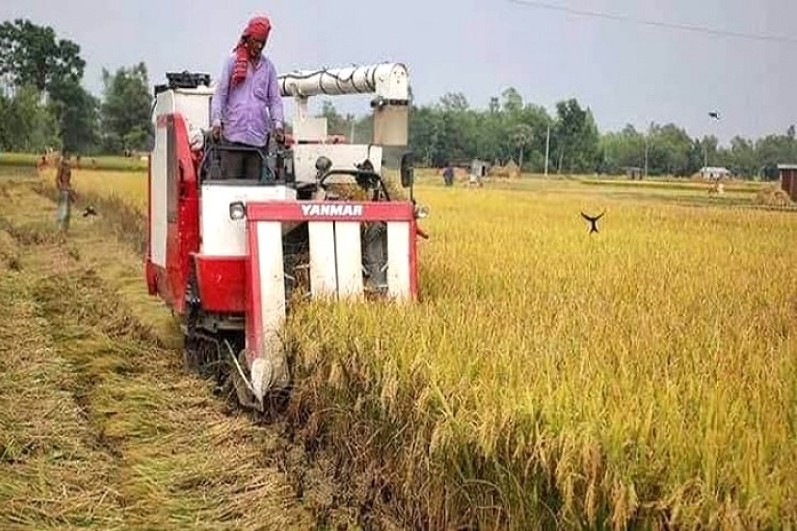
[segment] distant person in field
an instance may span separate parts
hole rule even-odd
[[[445,184],[445,186],[449,187],[453,185],[454,181],[454,170],[450,163],[447,163],[443,172],[443,176]]]
[[[60,230],[64,231],[68,231],[71,214],[71,204],[74,199],[74,193],[71,186],[71,173],[70,156],[68,152],[64,149],[56,173],[55,183],[58,191],[58,199],[57,220]]]
[[[233,53],[226,61],[212,101],[211,114],[212,135],[214,139],[228,145],[255,148],[264,154],[272,133],[277,143],[284,144],[284,110],[279,88],[277,71],[272,62],[262,53],[271,31],[271,23],[267,17],[255,17],[249,21],[240,38]],[[224,178],[234,178],[259,179],[261,170],[261,155],[256,152],[240,152],[221,150],[221,169]]]

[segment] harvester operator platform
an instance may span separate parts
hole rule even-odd
[[[254,17],[246,26],[231,56],[226,60],[212,101],[211,116],[212,133],[214,140],[227,144],[256,148],[262,152],[268,148],[269,135],[273,133],[276,143],[284,143],[284,110],[278,84],[278,74],[272,62],[262,53],[272,28],[268,17]],[[231,178],[259,179],[261,173],[261,155],[255,151],[222,150],[221,155],[222,177]]]

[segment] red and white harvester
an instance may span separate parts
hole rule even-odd
[[[262,176],[256,181],[221,174],[220,153],[226,149],[241,149],[214,142],[210,134],[210,104],[213,92],[208,74],[167,74],[168,83],[155,88],[155,145],[150,157],[146,275],[149,293],[158,296],[182,319],[185,359],[189,367],[233,385],[242,404],[262,409],[266,397],[290,388],[290,374],[281,330],[291,301],[307,298],[390,298],[399,302],[415,300],[418,290],[416,237],[423,234],[415,222],[426,214],[425,208],[417,207],[412,194],[413,172],[411,153],[401,151],[399,173],[402,187],[409,188],[409,200],[396,200],[383,179],[383,159],[392,147],[407,146],[408,98],[408,72],[402,64],[389,63],[367,66],[294,72],[280,76],[281,96],[295,98],[291,146],[274,146],[262,155]],[[328,143],[326,120],[310,116],[307,100],[315,95],[372,94],[373,142],[365,144]],[[350,185],[359,195],[357,200],[339,191]]]

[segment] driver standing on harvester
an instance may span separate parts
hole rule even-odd
[[[284,142],[284,111],[278,83],[278,74],[273,64],[262,52],[271,30],[271,23],[267,17],[255,17],[249,21],[233,53],[226,61],[213,98],[211,108],[211,121],[213,138],[231,146],[238,146],[258,149],[265,155],[272,127],[275,140],[280,144]],[[256,180],[261,176],[261,156],[258,152],[221,150],[221,168],[223,178],[242,178]]]

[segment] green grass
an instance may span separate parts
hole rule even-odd
[[[96,157],[86,156],[81,157],[81,168],[93,170],[114,171],[134,171],[139,172],[147,169],[148,162],[137,157],[128,158],[117,156],[98,156]],[[17,153],[5,153],[0,153],[0,167],[35,167],[42,155]],[[73,165],[77,163],[74,154],[72,160]]]

